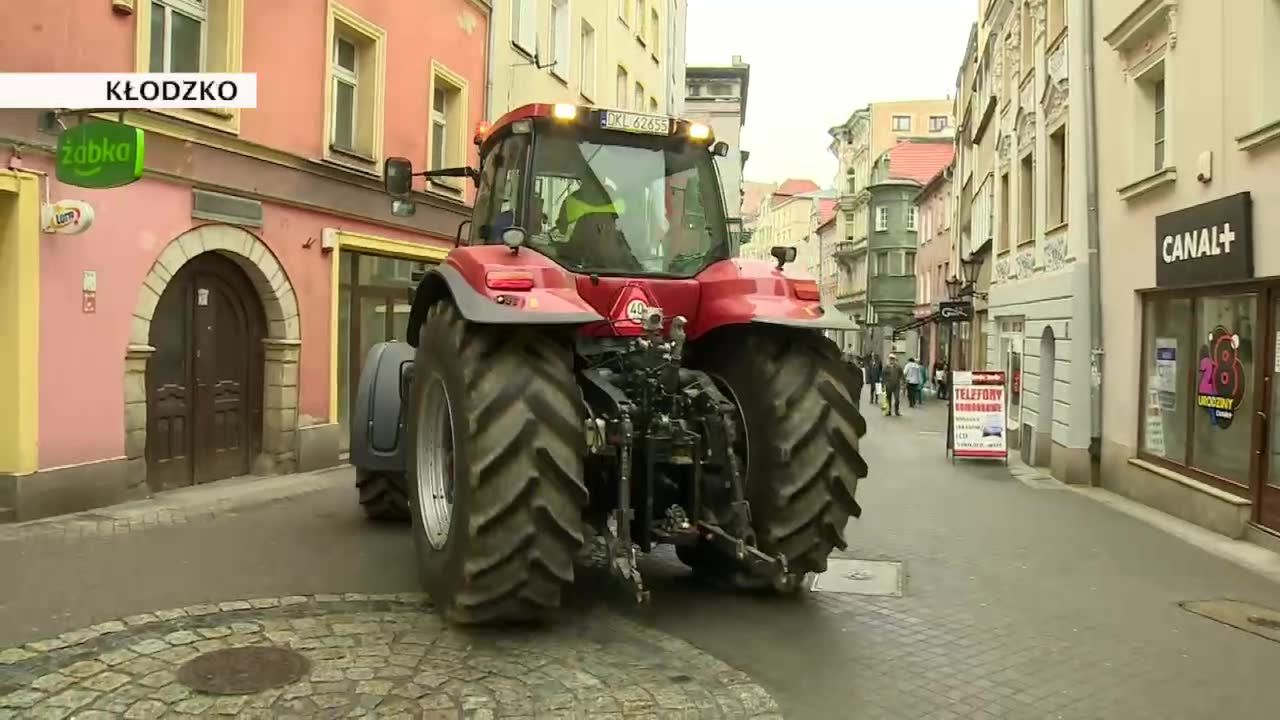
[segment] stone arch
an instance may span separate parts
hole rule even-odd
[[[261,239],[241,227],[218,223],[196,226],[171,240],[153,263],[140,286],[132,317],[125,364],[125,452],[136,488],[146,476],[147,417],[146,365],[155,349],[149,344],[151,321],[161,295],[179,269],[198,255],[215,252],[234,261],[253,283],[266,317],[264,345],[262,451],[252,464],[254,474],[289,473],[296,468],[296,435],[298,424],[298,366],[301,342],[299,308],[296,293],[281,263]]]

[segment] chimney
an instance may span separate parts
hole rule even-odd
[[[741,66],[744,64],[742,60],[742,55],[732,55],[732,64],[735,66]]]

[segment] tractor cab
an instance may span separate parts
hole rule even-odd
[[[384,174],[387,192],[395,198],[408,198],[414,176],[470,177],[478,184],[472,220],[464,238],[460,227],[459,243],[473,245],[505,244],[518,253],[520,248],[533,249],[572,273],[609,276],[689,278],[714,262],[734,256],[733,241],[726,222],[715,158],[727,156],[728,144],[715,141],[709,126],[664,116],[566,104],[531,104],[512,111],[487,128],[482,126],[474,138],[480,155],[480,169],[460,168],[414,172],[407,158],[388,158]]]

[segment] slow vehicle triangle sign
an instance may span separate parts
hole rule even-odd
[[[628,284],[621,289],[617,295],[609,314],[610,322],[618,334],[637,334],[642,331],[642,325],[646,309],[655,304],[652,298],[640,284]]]

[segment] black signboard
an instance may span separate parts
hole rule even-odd
[[[1156,217],[1156,283],[1158,287],[1183,286],[1225,281],[1252,279],[1254,274],[1251,196],[1249,192],[1244,192]]]
[[[963,300],[955,300],[951,301],[943,301],[939,303],[939,309],[937,315],[938,322],[942,323],[970,321],[973,317],[973,306],[971,301]]]

